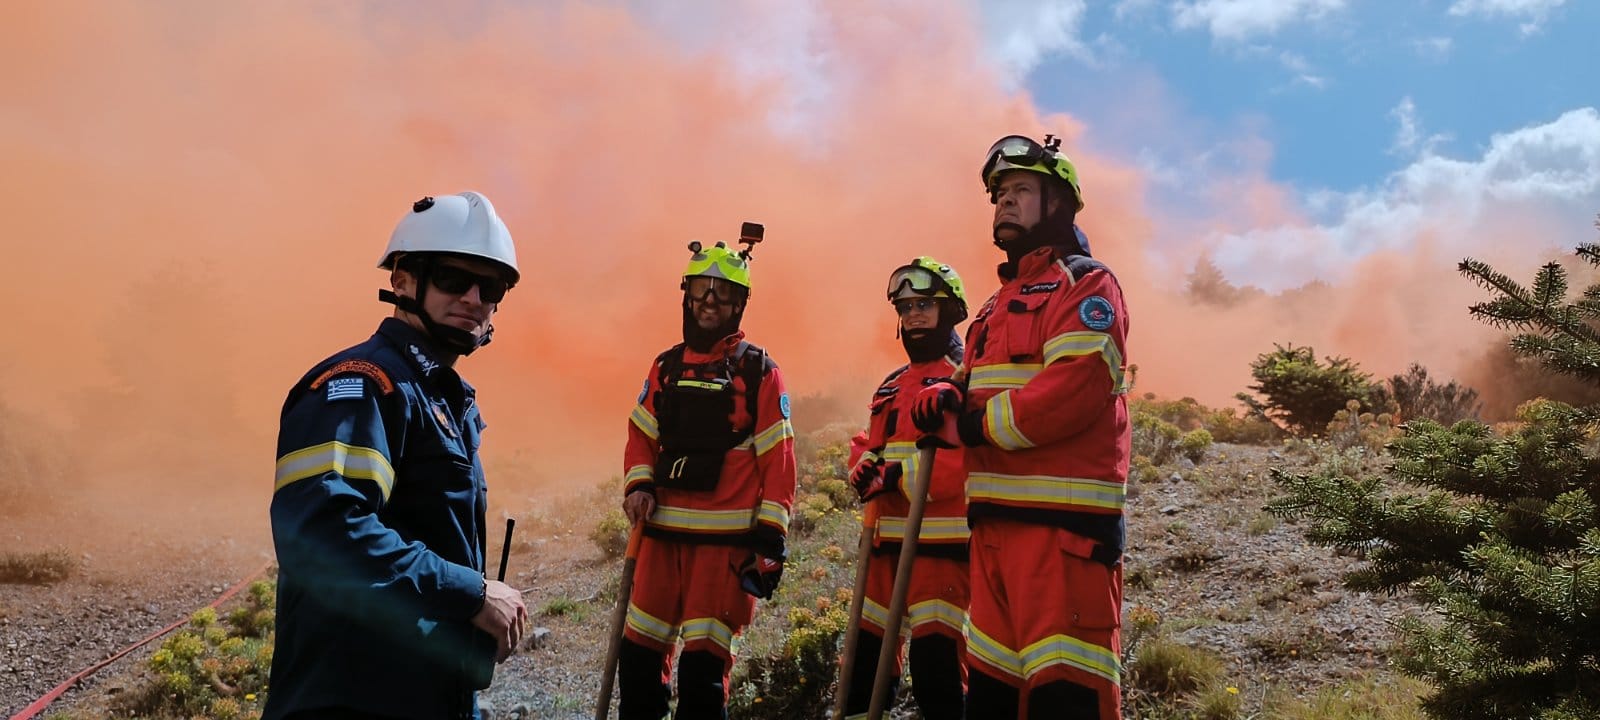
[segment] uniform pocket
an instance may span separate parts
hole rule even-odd
[[[1006,350],[1009,362],[1038,362],[1042,357],[1043,338],[1039,334],[1043,313],[1050,299],[1050,294],[1022,295],[1009,301],[1001,314],[1005,326]]]
[[[1061,530],[1060,550],[1066,577],[1067,604],[1072,613],[1072,622],[1075,627],[1096,630],[1109,630],[1120,626],[1121,595],[1120,588],[1120,576],[1114,574],[1113,569],[1090,557],[1095,544],[1092,540]]]

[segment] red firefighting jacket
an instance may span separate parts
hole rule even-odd
[[[852,439],[849,463],[851,469],[864,462],[873,462],[880,458],[889,463],[901,462],[902,470],[897,486],[869,501],[877,505],[874,540],[875,553],[897,554],[905,535],[905,522],[910,508],[909,495],[917,469],[918,453],[915,443],[921,434],[911,421],[910,410],[918,392],[933,380],[949,380],[958,367],[950,359],[940,358],[932,361],[907,365],[890,374],[877,389],[869,406],[871,413],[868,429]],[[962,449],[939,449],[935,455],[923,521],[918,537],[917,554],[966,559],[969,534],[966,517],[967,505],[964,495],[965,473]]]
[[[1003,264],[1000,289],[982,306],[968,330],[965,357],[968,374],[967,410],[983,410],[982,431],[988,445],[966,449],[968,515],[975,525],[987,517],[1003,517],[1064,528],[1098,542],[1096,559],[1113,565],[1123,552],[1125,529],[1123,509],[1132,437],[1125,395],[1129,387],[1125,357],[1129,318],[1118,282],[1107,267],[1090,257],[1065,255],[1055,248],[1045,246],[1021,258],[1011,274]]]
[[[664,352],[654,360],[630,419],[624,456],[625,494],[642,489],[654,492],[657,506],[644,525],[647,536],[697,543],[737,544],[754,543],[757,536],[785,538],[796,487],[796,465],[788,395],[778,367],[760,349],[742,342],[743,332],[724,339],[711,353],[700,353],[681,345]],[[668,392],[691,391],[714,379],[702,371],[726,360],[733,368],[721,376],[731,380],[734,394],[727,425],[737,436],[723,456],[714,488],[684,490],[656,477],[664,440],[670,447],[672,438],[666,437],[656,409]],[[741,370],[745,362],[760,362],[758,387],[753,404],[747,396],[750,374]]]

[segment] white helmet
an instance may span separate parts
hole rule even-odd
[[[488,199],[478,192],[468,192],[436,198],[426,197],[414,203],[412,211],[402,218],[394,230],[378,266],[383,269],[393,269],[396,256],[401,254],[439,252],[474,256],[495,262],[505,267],[511,274],[510,281],[513,285],[520,277],[513,240],[507,228]]]

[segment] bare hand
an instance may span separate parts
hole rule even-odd
[[[635,491],[626,496],[623,506],[626,515],[631,524],[638,525],[646,520],[653,512],[656,506],[654,495],[643,491]]]
[[[486,580],[484,605],[472,619],[473,624],[495,638],[498,647],[496,663],[504,662],[518,646],[523,635],[528,616],[527,611],[520,592],[500,581]]]

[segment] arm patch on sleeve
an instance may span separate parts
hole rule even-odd
[[[345,360],[334,365],[322,373],[310,384],[309,389],[314,391],[320,388],[332,378],[340,375],[353,374],[361,375],[373,381],[385,396],[395,390],[394,384],[385,372],[376,364],[365,360]]]

